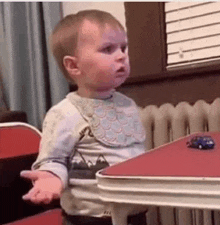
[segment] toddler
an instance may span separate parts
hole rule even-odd
[[[82,225],[86,224],[103,225],[111,225],[111,214],[110,207],[99,199],[97,184],[95,177],[97,171],[106,167],[138,155],[144,152],[145,133],[139,117],[137,108],[133,100],[114,90],[123,83],[129,75],[130,71],[126,33],[122,25],[109,13],[97,10],[85,10],[73,15],[68,15],[57,24],[51,37],[51,45],[53,53],[63,73],[68,80],[77,84],[78,90],[68,94],[66,98],[49,110],[44,121],[39,153],[36,161],[33,165],[31,171],[22,171],[21,176],[33,181],[33,188],[22,198],[37,204],[41,203],[48,204],[54,199],[60,198],[60,203],[63,210],[63,224],[70,225]],[[145,212],[128,218],[128,223],[134,225],[142,225],[146,224]]]

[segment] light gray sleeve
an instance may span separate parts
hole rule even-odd
[[[73,107],[66,107],[66,105],[59,107],[55,107],[50,110],[49,111],[46,116],[43,125],[42,138],[40,146],[39,154],[35,163],[33,164],[32,169],[36,169],[49,171],[53,173],[59,177],[62,181],[65,187],[66,187],[68,180],[68,162],[70,157],[74,151],[74,147],[77,142],[79,138],[77,124],[80,118],[76,118],[80,116],[77,110]],[[70,110],[72,108],[75,110]]]

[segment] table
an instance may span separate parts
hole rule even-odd
[[[198,133],[182,138],[136,157],[97,172],[96,176],[100,193],[100,197],[104,202],[111,203],[112,209],[112,217],[114,225],[125,225],[127,220],[127,216],[132,213],[144,211],[149,206],[165,206],[191,208],[206,209],[220,209],[220,145],[220,132],[208,132],[206,133]],[[201,136],[205,140],[204,136],[211,136],[215,144],[213,149],[198,149],[202,146],[192,147],[188,147],[188,142],[195,136]]]

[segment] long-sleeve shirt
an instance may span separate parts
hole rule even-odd
[[[95,176],[97,171],[106,167],[136,156],[145,152],[145,148],[144,144],[145,138],[145,134],[144,129],[141,123],[136,105],[133,100],[115,91],[110,98],[102,100],[100,99],[93,99],[80,97],[75,91],[67,95],[66,98],[49,110],[44,120],[42,137],[39,154],[37,160],[33,165],[33,169],[45,170],[50,171],[58,176],[63,182],[65,189],[61,196],[61,205],[67,214],[74,215],[97,216],[95,217],[108,216],[111,214],[109,207],[99,199],[97,183]]]

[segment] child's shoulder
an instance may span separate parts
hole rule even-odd
[[[46,115],[44,119],[44,127],[46,126],[55,127],[58,123],[59,125],[61,124],[66,126],[67,124],[68,126],[72,124],[73,128],[76,124],[81,124],[83,123],[83,119],[81,115],[75,106],[66,98],[64,99],[55,105],[50,108]]]
[[[53,106],[48,110],[47,115],[56,114],[58,116],[63,116],[67,117],[70,116],[74,116],[79,113],[76,107],[71,103],[67,97],[65,97],[65,98]]]

